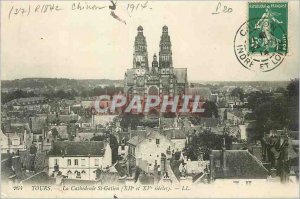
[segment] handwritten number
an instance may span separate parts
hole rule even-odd
[[[130,13],[132,13],[134,11],[143,10],[147,7],[148,1],[144,2],[146,3],[135,3],[137,4],[133,3],[128,3],[127,7],[127,11]]]
[[[219,14],[219,8],[221,7],[221,3],[219,2],[217,5],[216,9],[214,10],[216,11],[211,14]]]
[[[30,14],[31,7],[29,4],[28,8],[29,6],[27,16]]]
[[[217,5],[215,12],[211,13],[214,14],[226,13],[230,13],[234,10],[233,9],[225,5],[222,7],[222,5],[220,1]]]
[[[10,19],[11,14],[14,8],[14,6],[12,6],[9,13],[9,17],[8,18]]]

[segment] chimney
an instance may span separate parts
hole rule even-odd
[[[172,135],[172,139],[175,139],[175,130],[173,128]]]
[[[210,170],[210,183],[212,183],[214,179],[214,155],[212,154],[210,154],[210,164],[209,162]]]
[[[226,149],[225,145],[226,147],[225,142],[225,136],[223,139],[222,157],[222,163],[223,175],[226,176],[226,170],[227,172],[226,163]]]
[[[271,168],[270,170],[270,174],[272,178],[275,178],[277,175],[277,170],[275,168]]]
[[[29,126],[31,133],[32,131],[32,118],[30,116],[29,122]]]
[[[128,127],[129,137],[130,140],[132,137],[131,126],[131,122]]]

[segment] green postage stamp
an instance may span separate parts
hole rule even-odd
[[[284,2],[278,3],[249,3],[248,10],[249,27],[248,36],[248,45],[249,53],[255,54],[256,53],[264,54],[275,53],[280,53],[284,54],[288,52],[288,39],[287,35],[288,29],[288,3]]]

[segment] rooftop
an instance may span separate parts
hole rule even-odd
[[[268,170],[264,167],[260,161],[247,150],[226,150],[225,153],[226,168],[226,172],[223,171],[223,154],[222,150],[212,150],[214,170],[214,178],[229,179],[233,178],[240,179],[264,179],[266,178],[268,174]]]
[[[104,156],[105,152],[105,149],[107,145],[107,142],[103,141],[85,141],[81,142],[67,141],[59,141],[53,143],[53,146],[50,152],[49,151],[49,156]]]

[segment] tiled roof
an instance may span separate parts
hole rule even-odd
[[[132,138],[128,141],[128,143],[135,146],[137,145],[146,139],[153,138],[157,138],[158,136],[162,136],[166,138],[167,139],[169,139],[158,132],[152,129],[148,129],[146,133],[140,134]]]
[[[99,182],[91,180],[76,179],[73,179],[63,178],[62,180],[62,184],[67,186],[70,185],[95,185]]]
[[[186,83],[187,81],[187,69],[185,68],[174,68],[173,70],[175,75],[177,79],[177,83]]]
[[[129,144],[136,146],[137,145],[145,139],[147,139],[145,137],[141,135],[136,135],[138,136],[135,136],[128,141]]]
[[[64,141],[53,142],[53,146],[49,154],[51,156],[63,156],[61,155],[68,156],[104,156],[105,150],[107,143],[108,142],[102,141],[86,141],[82,142]]]
[[[141,173],[138,178],[139,182],[143,185],[154,184],[154,176],[152,175]]]
[[[208,118],[202,117],[200,121],[202,123],[200,124],[205,124],[207,128],[208,127],[216,127],[219,123],[219,119],[217,118]]]
[[[205,98],[209,99],[211,95],[211,90],[209,88],[205,87],[195,87],[193,88],[188,88],[187,90],[187,94],[190,95],[200,95],[201,98]]]
[[[120,177],[122,177],[126,176],[126,172],[125,168],[123,168],[119,162],[116,162],[114,166],[118,173]]]
[[[166,136],[169,139],[184,139],[186,138],[186,134],[183,130],[179,129],[166,129],[168,130],[163,130],[162,134]]]
[[[14,99],[6,103],[6,105],[10,106],[15,105],[21,105],[34,104],[42,102],[46,100],[46,98],[44,97],[27,97],[29,98],[24,98]]]
[[[100,180],[102,184],[119,184],[119,179],[120,177],[118,173],[116,172],[102,172],[101,175]]]
[[[160,120],[161,126],[165,128],[173,128],[175,124],[175,120],[178,118],[167,118],[161,117]]]
[[[226,167],[226,171],[224,174],[222,166],[223,164],[222,150],[213,150],[212,152],[214,164],[214,177],[216,178],[227,179],[237,178],[235,179],[264,179],[268,176],[268,172],[267,170],[257,158],[251,154],[250,154],[248,150],[226,150],[225,153]]]
[[[126,75],[127,77],[127,84],[134,84],[134,70],[132,69],[127,69]]]
[[[56,180],[54,179],[56,178],[52,178],[47,174],[48,173],[43,171],[43,172],[38,173],[22,181],[23,184],[37,185],[54,184]]]
[[[45,128],[46,124],[46,119],[43,117],[32,117],[30,118],[32,122],[32,132],[35,133],[41,133],[44,128]]]

